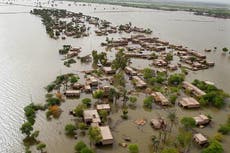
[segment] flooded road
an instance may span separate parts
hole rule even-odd
[[[27,105],[32,101],[36,103],[44,103],[44,99],[45,91],[43,87],[55,79],[56,75],[67,72],[75,72],[91,68],[87,65],[81,65],[79,62],[70,68],[65,68],[58,53],[58,49],[64,44],[69,44],[82,47],[82,54],[87,55],[94,49],[101,50],[100,43],[105,40],[105,37],[98,37],[94,35],[85,38],[75,39],[69,38],[65,40],[51,40],[46,33],[45,28],[41,23],[41,19],[28,13],[34,7],[26,6],[19,6],[0,4],[0,113],[0,153],[23,153],[22,136],[19,128],[24,121],[23,107]],[[230,55],[222,55],[221,51],[223,47],[230,47],[230,20],[219,19],[199,16],[195,16],[190,13],[184,12],[172,12],[120,7],[120,6],[101,5],[95,4],[83,6],[82,4],[68,6],[69,2],[57,3],[57,8],[64,8],[71,11],[82,12],[87,15],[96,16],[109,21],[116,25],[132,22],[132,24],[140,27],[153,29],[153,35],[162,39],[178,45],[183,45],[202,52],[206,48],[211,48],[218,47],[217,51],[210,53],[206,53],[210,61],[215,61],[215,67],[207,70],[195,72],[191,72],[188,79],[193,80],[194,78],[212,81],[219,87],[230,93]],[[129,114],[133,118],[123,123],[119,124],[113,132],[116,142],[112,148],[104,148],[97,150],[102,153],[109,152],[113,153],[120,152],[128,152],[117,145],[122,139],[122,135],[130,135],[134,143],[138,143],[142,152],[149,152],[150,148],[150,136],[157,133],[149,125],[145,125],[142,130],[134,126],[133,121],[140,117],[150,119],[154,116],[166,116],[167,112],[156,107],[156,110],[149,112],[144,111],[142,107],[142,101],[144,94],[138,98],[137,107],[138,111],[130,110]],[[35,128],[41,130],[39,138],[46,143],[48,152],[53,153],[61,153],[65,152],[72,153],[75,140],[67,138],[64,133],[64,126],[72,120],[67,112],[77,105],[80,100],[69,100],[61,106],[64,111],[59,120],[54,120],[47,122],[44,112],[39,113]],[[226,114],[229,113],[229,108],[219,111],[208,108],[200,111],[212,114],[215,122],[212,128],[207,128],[202,132],[213,137],[218,128],[218,124],[226,122]],[[183,115],[194,116],[200,112],[194,111],[186,111],[176,107],[178,115]],[[230,144],[230,137],[226,135],[224,143],[225,152],[230,152],[227,145]],[[20,4],[35,5],[34,1],[27,0],[15,1]],[[135,67],[142,68],[150,63],[142,64],[142,60],[136,60]],[[120,113],[116,113],[111,117],[115,122],[120,119]],[[131,134],[136,133],[140,139],[135,139]],[[195,153],[197,148],[195,146],[193,152]],[[116,37],[116,35],[111,35],[111,37]],[[1,3],[6,1],[0,0]]]

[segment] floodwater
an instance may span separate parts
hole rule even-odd
[[[105,40],[105,37],[98,37],[93,34],[89,37],[77,39],[55,40],[50,39],[46,33],[39,17],[34,16],[28,13],[34,7],[28,6],[36,4],[34,0],[16,0],[12,2],[29,5],[24,6],[7,5],[0,3],[0,113],[0,153],[23,153],[23,147],[22,142],[23,136],[18,129],[24,121],[23,107],[27,105],[32,101],[36,103],[44,103],[44,99],[45,91],[43,87],[55,79],[56,75],[68,72],[76,72],[87,69],[90,69],[90,65],[81,64],[78,62],[70,68],[65,68],[58,53],[58,49],[64,44],[69,44],[82,47],[82,55],[87,55],[94,49],[101,51],[100,43]],[[69,2],[56,2],[58,8],[64,8],[71,11],[80,12],[89,15],[96,16],[109,21],[116,25],[132,22],[132,24],[140,27],[153,29],[153,35],[175,44],[180,44],[202,52],[206,48],[211,48],[218,47],[217,51],[206,53],[210,61],[215,61],[215,67],[207,70],[195,72],[191,72],[188,78],[190,80],[195,78],[212,81],[219,87],[230,93],[230,55],[222,55],[221,47],[230,47],[230,20],[219,19],[199,16],[195,16],[190,13],[184,12],[172,12],[151,10],[134,8],[127,8],[118,6],[102,5],[95,4],[83,6],[82,4],[68,6]],[[133,143],[138,143],[141,152],[147,153],[151,151],[151,143],[150,139],[153,134],[158,135],[147,123],[143,128],[139,129],[134,125],[133,120],[140,118],[145,118],[149,120],[155,116],[166,116],[168,110],[163,110],[155,106],[153,111],[149,112],[142,109],[142,100],[145,95],[140,95],[138,99],[136,111],[129,109],[129,121],[120,121],[120,116],[121,112],[116,113],[114,109],[111,116],[114,128],[113,133],[116,143],[111,147],[99,148],[98,152],[124,153],[128,150],[118,146],[118,142],[123,142],[122,138],[126,135],[131,137]],[[64,152],[73,153],[73,147],[76,141],[65,136],[64,131],[64,126],[68,123],[73,122],[73,118],[68,115],[69,110],[73,109],[81,100],[67,100],[61,107],[64,111],[58,120],[47,121],[44,112],[38,112],[35,128],[41,131],[39,137],[39,139],[47,144],[47,151],[50,153],[62,153]],[[209,108],[204,108],[197,111],[185,111],[176,106],[175,108],[179,117],[185,116],[193,116],[198,114],[204,112],[212,115],[214,122],[211,127],[197,130],[211,137],[216,133],[219,124],[225,123],[229,108],[226,108],[221,111]],[[132,63],[135,67],[142,68],[148,66],[149,63],[141,60],[136,60]],[[223,143],[226,153],[230,152],[228,144],[230,144],[230,137],[226,136]],[[198,152],[198,147],[194,146],[192,152]],[[119,34],[108,36],[111,37],[119,37]],[[45,0],[41,4],[48,6]],[[87,137],[78,138],[83,139],[87,142]],[[7,2],[4,0],[0,0],[0,2]],[[85,94],[81,97],[87,97]]]

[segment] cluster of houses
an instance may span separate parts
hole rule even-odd
[[[80,97],[81,92],[84,91],[86,93],[91,93],[93,88],[98,88],[99,82],[97,78],[93,76],[88,76],[90,77],[87,77],[85,81],[85,85],[78,83],[74,83],[74,84],[70,86],[72,87],[64,92],[66,93],[64,93],[66,97]]]
[[[83,115],[84,122],[88,125],[92,126],[93,127],[98,127],[100,129],[100,133],[102,138],[100,142],[101,142],[102,145],[110,145],[114,143],[114,139],[113,137],[109,126],[101,126],[101,121],[100,117],[98,113],[98,111],[103,110],[110,111],[110,107],[109,104],[99,104],[95,107],[98,109],[88,110],[84,110]]]

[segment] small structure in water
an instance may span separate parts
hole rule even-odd
[[[198,101],[191,97],[185,97],[180,100],[178,105],[184,108],[189,108],[187,109],[192,108],[199,108],[200,107],[200,103]]]
[[[209,124],[211,120],[208,118],[208,116],[201,114],[195,117],[193,117],[195,121],[197,126],[205,125]]]
[[[101,123],[101,120],[99,115],[97,111],[98,110],[84,110],[83,115],[84,120],[86,124],[96,123],[100,124],[98,123]]]
[[[66,97],[80,97],[80,95],[81,91],[79,90],[68,90],[64,93]]]
[[[102,140],[101,141],[102,145],[109,145],[113,144],[114,140],[113,139],[112,133],[111,132],[109,126],[99,126],[100,132],[101,132]]]
[[[186,81],[185,80],[182,84],[182,87],[187,90],[191,92],[191,93],[197,97],[200,97],[206,94],[205,92],[199,89],[199,88],[192,84]]]
[[[208,139],[202,134],[200,133],[198,133],[194,135],[193,138],[195,142],[201,146],[202,146],[208,143]]]
[[[113,69],[111,68],[113,67],[103,67],[102,70],[107,74],[115,74],[116,71]]]
[[[158,129],[165,129],[166,127],[166,123],[164,119],[160,118],[154,118],[156,119],[151,119],[151,126],[152,124],[153,128]]]
[[[109,104],[99,104],[95,106],[97,107],[96,108],[99,112],[101,110],[105,110],[109,112],[110,112],[111,108]]]
[[[151,97],[152,95],[155,101],[156,102],[163,106],[168,106],[170,104],[167,98],[160,92],[153,92],[151,95]]]

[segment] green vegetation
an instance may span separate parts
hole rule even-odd
[[[43,149],[47,148],[46,147],[46,144],[45,144],[41,142],[38,144],[37,144],[36,148],[38,151],[39,149],[41,153],[43,153]]]
[[[33,126],[30,122],[26,122],[23,124],[22,125],[20,129],[23,134],[27,134],[26,135],[28,138],[33,130]]]
[[[177,149],[173,148],[166,148],[164,149],[163,149],[161,153],[179,153],[179,151]]]
[[[204,91],[205,92],[207,93],[199,99],[201,100],[199,100],[202,105],[206,106],[208,105],[213,106],[219,108],[223,107],[225,103],[225,98],[229,97],[229,95],[224,92],[225,91],[219,89],[213,85],[207,84],[203,81],[195,80],[194,80],[192,84],[196,86],[200,89]]]
[[[202,153],[223,153],[224,151],[222,146],[218,141],[214,140],[213,140],[208,147],[202,150]]]
[[[151,96],[146,97],[143,101],[144,105],[144,107],[151,109],[152,109],[153,99],[153,97]]]
[[[102,139],[101,132],[100,134],[100,129],[97,127],[90,127],[89,130],[88,135],[89,133],[90,142],[94,144],[99,143]]]
[[[130,153],[139,153],[139,149],[137,144],[129,144],[128,147]]]
[[[66,60],[68,61],[64,61],[64,65],[68,67],[70,67],[70,65],[76,63],[76,60],[71,58],[71,59]]]
[[[67,124],[65,127],[65,134],[70,136],[74,136],[75,134],[75,130],[77,130],[76,126],[72,124]]]
[[[121,118],[127,120],[128,118],[128,110],[127,109],[123,109],[122,112]]]
[[[91,105],[91,99],[89,98],[84,98],[83,100],[82,98],[82,103],[88,107],[92,106]]]
[[[112,67],[117,70],[120,69],[124,69],[127,65],[129,61],[129,60],[125,55],[123,51],[124,50],[119,50],[118,53],[117,53],[115,58],[112,63]]]
[[[103,123],[105,123],[107,120],[108,115],[108,111],[104,110],[100,110],[99,113],[99,114],[101,118]]]
[[[124,73],[121,71],[117,73],[113,76],[113,85],[116,87],[125,87],[125,80]]]
[[[76,153],[94,153],[94,151],[92,149],[88,148],[86,144],[82,141],[78,141],[80,142],[77,142],[74,148]]]
[[[87,107],[87,106],[83,104],[79,104],[74,110],[74,111],[76,114],[76,116],[81,118],[82,116],[83,118],[83,112]]]
[[[59,50],[59,54],[63,55],[68,53],[71,47],[71,45],[63,45],[63,48]]]
[[[94,64],[98,64],[100,61],[100,65],[101,64],[105,66],[107,63],[107,54],[104,52],[99,53],[95,50],[93,50],[92,53],[93,58],[93,62]]]
[[[177,85],[181,84],[184,80],[185,78],[184,74],[180,74],[182,73],[178,74],[173,74],[169,76],[168,80],[168,84],[173,85]]]
[[[79,153],[80,153],[82,149],[86,148],[88,146],[82,141],[80,141],[76,143],[75,147],[74,147],[76,152]]]
[[[196,126],[196,124],[195,120],[191,117],[183,117],[181,120],[181,124],[183,125],[185,129],[190,129]]]
[[[227,122],[224,124],[219,126],[221,127],[218,129],[218,133],[219,132],[224,135],[226,135],[230,133],[230,116],[229,114]]]

